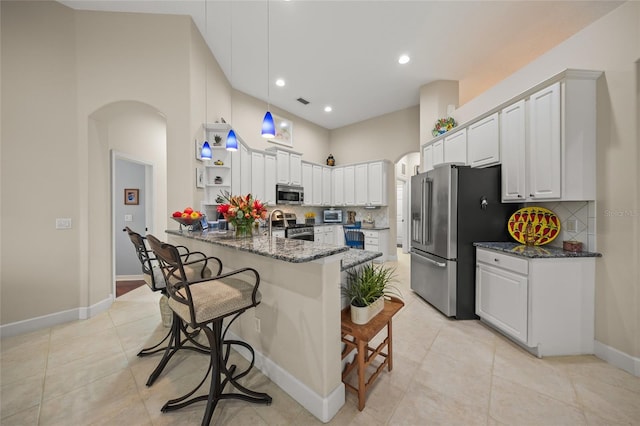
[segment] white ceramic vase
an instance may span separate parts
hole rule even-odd
[[[365,324],[383,310],[384,306],[384,297],[380,297],[370,305],[363,307],[358,307],[351,305],[350,308],[351,321],[355,324],[359,324],[360,325]]]

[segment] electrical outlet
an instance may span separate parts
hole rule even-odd
[[[255,319],[254,317],[255,325],[256,332],[260,333],[261,331],[261,321],[260,319],[256,317]]]
[[[578,231],[577,219],[568,219],[566,222],[566,231],[574,233]]]
[[[56,218],[56,229],[71,229],[72,225],[72,219],[70,218]]]
[[[124,221],[127,222],[131,222],[133,221],[132,214],[125,214],[124,217]]]

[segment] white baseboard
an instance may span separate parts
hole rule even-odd
[[[254,349],[255,353],[255,366],[266,376],[323,423],[329,422],[338,412],[345,402],[345,388],[342,382],[326,397],[322,397],[309,388],[281,367]],[[239,346],[234,347],[242,356],[249,361],[251,357],[250,353],[246,348]],[[230,330],[227,332],[229,339],[244,341]]]
[[[117,276],[116,277],[116,281],[136,281],[143,280],[145,276],[141,275],[119,275]]]
[[[109,295],[107,298],[89,307],[76,308],[16,322],[3,325],[0,326],[0,337],[4,338],[31,332],[80,319],[86,319],[94,316],[109,309],[114,300],[113,295]]]
[[[635,376],[640,377],[640,358],[632,356],[619,350],[595,340],[594,343],[594,354],[599,358],[617,367],[622,369]]]

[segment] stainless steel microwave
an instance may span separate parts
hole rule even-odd
[[[303,187],[299,186],[277,184],[276,187],[276,204],[300,205],[304,203],[304,192]]]
[[[343,221],[343,211],[341,210],[329,209],[331,210],[324,210],[323,213],[323,222],[326,223],[342,223]]]

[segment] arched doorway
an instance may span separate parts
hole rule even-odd
[[[153,232],[156,225],[164,223],[158,217],[166,212],[166,171],[167,167],[166,148],[166,119],[160,111],[153,107],[137,101],[120,101],[106,105],[90,115],[89,132],[90,149],[89,156],[90,169],[89,180],[91,210],[89,221],[92,253],[109,253],[110,262],[100,265],[99,270],[92,273],[109,276],[111,293],[115,299],[117,277],[140,277],[140,267],[131,243],[123,230],[125,226],[129,226],[141,233]],[[124,189],[137,191],[135,202],[125,202]]]
[[[403,155],[395,164],[396,203],[396,233],[397,237],[396,242],[397,247],[401,247],[403,253],[408,253],[410,249],[408,236],[410,235],[408,215],[410,202],[410,179],[417,169],[420,163],[420,159],[419,152],[413,152]]]

